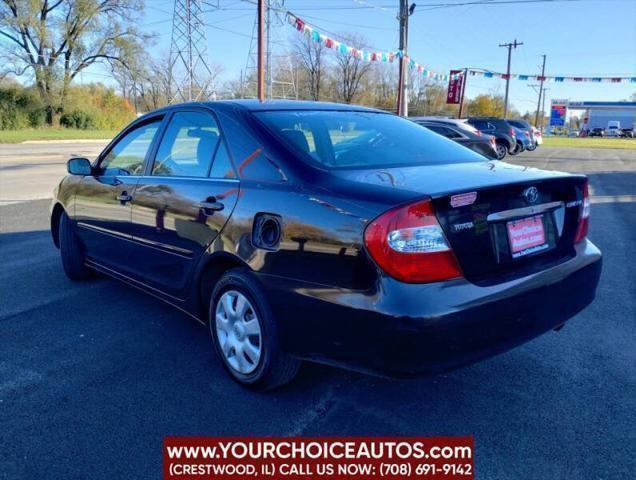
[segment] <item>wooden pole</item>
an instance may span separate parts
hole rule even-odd
[[[257,92],[259,101],[263,102],[265,99],[265,27],[265,0],[258,0],[258,48],[257,71]]]
[[[399,47],[402,53],[399,59],[399,73],[398,80],[397,103],[397,115],[402,116],[407,116],[406,107],[405,76],[406,76],[405,67],[405,59],[407,44],[407,31],[408,11],[407,0],[400,0],[399,19]]]

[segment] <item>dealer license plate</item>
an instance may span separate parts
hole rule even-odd
[[[534,216],[507,222],[508,235],[512,258],[517,258],[542,251],[550,248],[546,238],[543,220],[543,215]]]

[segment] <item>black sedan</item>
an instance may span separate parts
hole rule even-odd
[[[414,119],[415,123],[425,127],[470,149],[490,159],[497,159],[498,156],[496,148],[495,137],[487,134],[483,134],[478,130],[465,123],[465,128],[460,128],[455,124],[448,122],[432,120],[422,120]]]
[[[52,241],[60,248],[63,269],[71,280],[87,280],[96,272],[109,275],[173,305],[209,327],[213,344],[228,373],[238,382],[256,388],[271,388],[291,380],[304,359],[397,376],[439,372],[464,365],[506,350],[560,326],[593,301],[601,269],[601,252],[586,238],[590,211],[586,176],[524,168],[487,159],[409,121],[380,111],[347,105],[294,102],[224,101],[171,106],[145,115],[126,127],[92,163],[80,157],[68,161],[69,174],[55,190],[51,218]],[[95,310],[108,309],[108,297]]]

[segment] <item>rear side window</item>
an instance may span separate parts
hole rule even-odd
[[[330,169],[383,168],[394,166],[431,165],[471,162],[483,162],[484,158],[408,120],[390,114],[370,112],[310,110],[312,111],[272,111],[258,112],[254,115],[261,120],[275,133],[278,138],[292,148],[304,154],[304,158],[318,163]]]
[[[483,131],[493,130],[496,128],[488,122],[487,121],[479,120],[473,120],[472,123],[476,129]]]
[[[218,126],[214,118],[209,114],[202,112],[178,112],[173,115],[160,143],[152,170],[152,175],[161,176],[207,177],[220,138]]]
[[[462,135],[457,132],[449,127],[434,125],[428,124],[430,125],[426,125],[429,129],[448,138],[456,139],[457,138],[462,138]]]
[[[161,118],[142,125],[130,131],[115,144],[99,164],[104,176],[140,175],[143,173],[144,161],[150,147],[161,123]]]

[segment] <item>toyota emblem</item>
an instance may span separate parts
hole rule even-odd
[[[527,203],[532,204],[536,203],[538,201],[539,197],[539,192],[537,188],[533,186],[528,188],[523,191],[522,195],[525,199]]]

